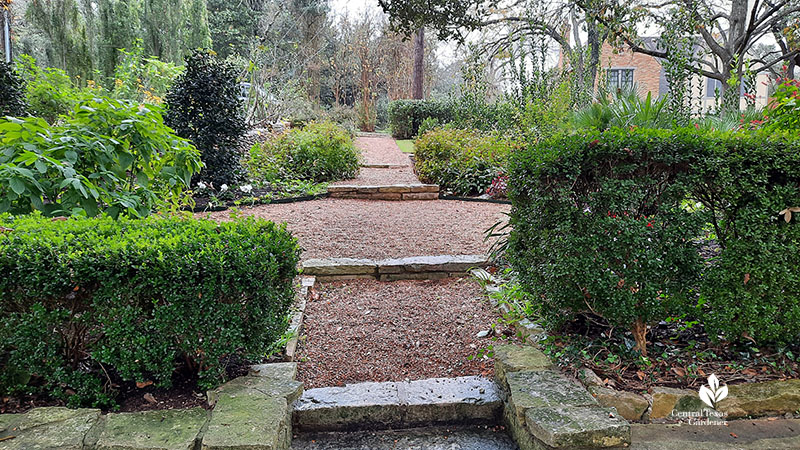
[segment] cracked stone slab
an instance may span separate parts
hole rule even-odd
[[[446,423],[495,423],[499,419],[503,403],[499,392],[493,382],[481,377],[461,377],[457,378],[438,378],[406,382],[360,383],[337,387],[310,389],[295,403],[293,419],[295,426],[303,430],[320,431],[331,431],[369,428],[376,429],[394,428]]]
[[[373,275],[377,273],[377,265],[375,261],[368,259],[344,258],[325,258],[323,259],[309,259],[303,263],[303,273],[306,275],[326,276],[347,275]]]
[[[0,441],[0,447],[4,450],[30,449],[34,450],[45,449],[57,449],[76,450],[83,449],[87,436],[97,423],[101,413],[99,409],[70,409],[62,407],[45,407],[33,409],[24,414],[18,414],[9,419],[0,420],[0,438],[13,438]]]
[[[495,367],[495,376],[502,386],[507,389],[506,375],[510,373],[529,370],[538,371],[551,369],[553,365],[549,357],[536,348],[530,345],[502,344],[496,344],[493,348]]]
[[[376,263],[378,267],[378,273],[382,274],[409,273],[440,272],[466,272],[476,267],[484,267],[489,263],[486,257],[482,255],[438,255],[436,256],[421,256],[381,260]]]
[[[612,408],[593,407],[558,406],[528,409],[525,415],[526,423],[532,435],[545,444],[552,448],[605,448],[630,445],[631,435],[630,425],[623,419],[618,416],[616,409]]]
[[[172,410],[150,411],[128,413],[110,414],[105,417],[105,425],[96,446],[96,450],[194,450],[199,433],[207,420],[207,413],[202,407],[185,410],[176,409]]]
[[[303,391],[303,384],[292,379],[278,378],[273,378],[261,376],[246,376],[236,378],[217,388],[207,393],[208,401],[210,405],[216,404],[218,400],[224,396],[241,396],[257,398],[282,398],[291,403],[300,397]]]

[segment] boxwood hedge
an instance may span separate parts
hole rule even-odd
[[[120,381],[153,382],[159,386],[169,386],[177,370],[187,370],[199,376],[199,386],[209,388],[223,379],[227,359],[236,355],[251,357],[263,356],[285,332],[299,253],[296,241],[283,226],[250,218],[221,223],[177,217],[155,217],[139,220],[96,218],[47,219],[37,215],[21,217],[0,216],[0,296],[3,300],[0,337],[0,393],[40,391],[65,400],[72,405],[108,405],[114,402],[113,384]]]
[[[453,104],[447,101],[429,100],[408,100],[404,99],[391,102],[388,107],[388,115],[391,132],[393,137],[397,139],[410,139],[417,135],[420,126],[424,120],[429,118],[435,119],[442,124],[452,121],[454,117]]]
[[[541,312],[555,326],[582,312],[603,316],[612,325],[630,328],[643,352],[647,325],[688,313],[703,323],[712,336],[720,335],[731,342],[753,339],[757,342],[792,343],[800,338],[800,214],[786,209],[800,206],[800,142],[786,134],[700,133],[694,129],[662,130],[614,129],[604,132],[588,131],[551,140],[512,154],[509,195],[513,203],[508,253],[526,287],[540,302]]]

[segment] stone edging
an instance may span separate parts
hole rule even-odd
[[[508,200],[502,200],[489,198],[471,197],[467,197],[451,195],[448,195],[440,193],[439,198],[441,200],[450,200],[470,202],[492,203],[497,204],[505,204],[510,205],[513,203]]]
[[[311,276],[300,277],[299,286],[296,293],[293,313],[288,331],[292,336],[287,342],[284,355],[285,361],[294,361],[296,351],[302,329],[304,313],[307,302],[312,294],[313,288],[316,281],[315,277]]]
[[[397,169],[411,167],[407,164],[402,164],[380,163],[362,163],[361,166],[363,168],[386,169]]]
[[[436,256],[421,256],[393,259],[376,260],[366,259],[342,258],[312,259],[303,262],[303,274],[316,276],[317,281],[330,281],[365,278],[383,281],[391,281],[409,279],[439,279],[462,276],[466,275],[468,271],[477,267],[485,267],[490,263],[484,255],[440,255]]]
[[[367,199],[374,200],[436,200],[439,196],[439,186],[428,184],[395,184],[393,185],[372,186],[350,185],[339,185],[329,186],[327,192],[331,198]]]
[[[295,203],[315,200],[329,197],[329,195],[326,191],[325,193],[303,196],[273,199],[267,202],[263,202],[257,201],[252,203],[236,205],[234,202],[228,202],[223,206],[217,206],[205,208],[192,208],[184,207],[182,210],[194,213],[214,212],[225,211],[231,208],[247,207],[274,204],[282,204]]]
[[[150,450],[179,449],[230,450],[244,448],[286,450],[290,449],[292,436],[291,405],[302,393],[302,383],[295,381],[296,363],[278,363],[253,366],[248,376],[237,378],[208,393],[209,404],[213,409],[207,411],[202,408],[159,410],[125,413],[110,413],[102,416],[100,409],[70,409],[63,407],[49,407],[35,408],[23,414],[0,414],[0,447],[7,449],[56,448],[70,450],[94,449],[99,450]]]

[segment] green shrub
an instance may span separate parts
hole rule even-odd
[[[7,116],[22,116],[26,114],[28,108],[26,103],[24,91],[24,82],[17,74],[11,65],[4,62],[0,62],[0,117]]]
[[[800,80],[786,77],[779,79],[771,101],[771,109],[767,113],[768,119],[766,127],[772,130],[787,130],[800,131]]]
[[[415,156],[418,175],[423,182],[439,184],[441,189],[450,191],[458,195],[471,195],[484,193],[498,175],[505,173],[509,154],[515,145],[514,141],[494,133],[485,133],[475,130],[467,130],[451,128],[441,128],[429,131],[415,140]]]
[[[293,129],[252,147],[250,151],[250,156],[246,163],[251,179],[260,184],[274,183],[279,181],[298,180],[324,182],[353,178],[358,174],[360,167],[360,151],[354,146],[352,136],[343,128],[331,122],[317,122],[306,125],[303,129]]]
[[[600,315],[612,325],[630,328],[643,350],[647,325],[686,313],[695,314],[712,333],[722,333],[729,341],[741,341],[749,336],[760,342],[792,342],[800,338],[800,278],[797,274],[799,233],[795,219],[788,224],[779,220],[778,211],[800,204],[800,143],[783,137],[752,134],[703,134],[694,129],[664,130],[610,130],[606,132],[590,131],[545,142],[514,154],[511,164],[510,198],[513,202],[509,256],[526,288],[540,303],[541,312],[554,327],[580,313]],[[710,229],[723,251],[704,266],[699,255],[704,229]]]
[[[3,299],[0,339],[0,394],[43,391],[72,405],[111,405],[115,396],[110,383],[150,381],[168,388],[176,371],[189,369],[198,375],[200,388],[210,388],[222,381],[228,359],[236,354],[251,358],[262,357],[285,332],[299,255],[296,240],[281,226],[250,218],[221,223],[177,217],[157,217],[135,220],[73,218],[58,222],[35,215],[19,217],[0,216],[0,294]]]
[[[410,139],[417,135],[419,127],[426,118],[433,118],[438,120],[442,124],[450,122],[453,118],[453,111],[452,106],[449,102],[429,100],[397,100],[389,103],[388,110],[388,118],[392,136],[397,139]]]
[[[432,117],[428,117],[423,120],[418,129],[417,137],[424,135],[426,132],[431,131],[438,128],[441,128],[442,125],[438,119]]]
[[[89,98],[94,94],[101,94],[88,89],[83,91],[75,87],[69,76],[62,70],[54,68],[40,68],[33,57],[26,55],[21,55],[17,60],[16,67],[17,71],[25,81],[27,101],[30,107],[28,112],[31,116],[44,118],[48,123],[54,123],[60,115],[68,114],[79,103]]]
[[[240,164],[239,143],[245,131],[246,127],[243,116],[243,105],[235,71],[231,64],[217,60],[209,51],[197,51],[187,57],[185,71],[174,84],[167,95],[167,111],[164,122],[176,131],[178,135],[191,141],[201,152],[205,168],[197,177],[199,181],[213,184],[218,187],[224,184],[232,186],[244,181],[244,173]]]
[[[174,135],[163,123],[158,110],[109,99],[93,99],[79,104],[61,126],[50,126],[44,120],[35,118],[15,119],[0,119],[0,202],[0,213],[24,214],[36,210],[48,216],[95,215],[105,212],[113,217],[120,215],[146,216],[153,210],[168,206],[176,207],[183,202],[183,190],[189,186],[190,178],[201,166],[198,152],[190,143]]]

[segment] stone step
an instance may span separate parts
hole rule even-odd
[[[440,279],[467,275],[469,270],[479,267],[485,267],[489,265],[488,259],[482,255],[439,255],[435,256],[417,256],[404,258],[377,260],[365,259],[343,258],[309,259],[303,263],[303,275],[315,276],[317,280],[322,282],[349,279],[364,278],[377,279],[383,281],[392,281],[406,279]]]
[[[327,190],[330,198],[347,198],[381,200],[433,200],[438,199],[439,193],[439,186],[428,184],[395,184],[393,185],[372,186],[350,185],[337,185],[329,186]]]
[[[386,450],[409,449],[444,450],[514,450],[518,448],[506,433],[486,426],[476,427],[432,427],[396,430],[345,432],[327,432],[303,433],[295,437],[292,443],[292,449],[297,450],[313,449],[318,450]]]
[[[408,164],[402,164],[380,163],[365,163],[361,164],[362,169],[363,168],[391,169],[406,168],[411,166]]]
[[[494,382],[481,377],[460,377],[456,378],[437,378],[405,382],[368,382],[336,387],[309,389],[294,403],[293,422],[294,428],[303,431],[347,431],[363,429],[378,430],[448,424],[499,424],[503,405],[500,392]]]

